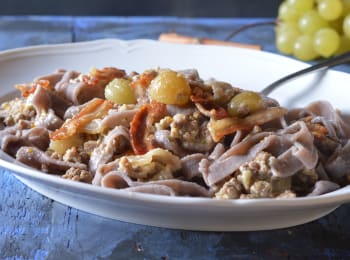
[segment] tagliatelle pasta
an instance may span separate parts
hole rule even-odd
[[[58,175],[67,179],[89,183],[93,185],[138,192],[175,196],[196,196],[220,199],[285,198],[320,195],[335,190],[350,183],[350,126],[343,121],[339,113],[327,101],[318,101],[299,109],[288,110],[280,106],[277,101],[253,92],[234,87],[228,83],[215,80],[202,80],[196,70],[175,71],[168,69],[151,69],[140,74],[135,72],[128,73],[120,69],[110,67],[83,72],[59,70],[49,75],[38,77],[29,83],[16,85],[22,96],[1,104],[0,115],[2,126],[0,133],[1,149],[18,160],[45,173]]]

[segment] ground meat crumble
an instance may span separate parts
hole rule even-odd
[[[240,166],[238,170],[234,173],[233,177],[222,185],[215,194],[216,199],[226,199],[249,198],[271,198],[275,197],[282,198],[291,198],[296,197],[296,193],[293,189],[292,185],[292,181],[290,177],[285,178],[281,178],[273,176],[270,168],[271,163],[275,157],[266,152],[260,152],[253,160]],[[305,175],[301,173],[303,177]]]
[[[93,176],[89,171],[81,169],[75,168],[69,168],[63,176],[62,174],[62,178],[69,179],[75,181],[87,183],[91,183],[93,178]]]
[[[170,125],[170,138],[178,139],[184,148],[191,151],[205,152],[211,149],[215,144],[209,133],[207,125],[208,123],[200,113],[196,112],[189,115],[178,114],[173,117],[173,120]]]

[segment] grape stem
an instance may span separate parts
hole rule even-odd
[[[277,20],[272,20],[274,21],[269,21],[253,23],[241,26],[241,27],[236,30],[232,31],[224,40],[224,41],[228,41],[230,40],[238,34],[248,29],[256,27],[261,26],[271,25],[276,26],[278,22]]]

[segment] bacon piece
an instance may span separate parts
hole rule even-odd
[[[131,88],[138,88],[136,87],[140,86],[144,88],[147,88],[152,80],[157,76],[157,72],[155,71],[146,71],[141,74],[140,78],[135,81],[134,81],[130,84]]]
[[[192,85],[191,84],[192,91],[192,95],[191,93],[190,100],[194,103],[198,103],[205,104],[212,103],[213,101],[213,94],[211,90],[205,89],[200,86]]]
[[[122,70],[112,67],[104,67],[106,68],[98,69],[94,70],[91,76],[89,75],[84,75],[82,79],[83,82],[89,85],[97,85],[100,81],[104,85],[116,78],[121,78],[125,76],[126,74],[124,70]]]
[[[147,153],[147,152],[152,149],[156,147],[150,135],[152,130],[151,129],[155,122],[159,122],[167,113],[166,104],[157,103],[153,102],[153,103],[143,105],[135,115],[130,125],[130,135],[132,147],[135,154],[139,155]]]
[[[218,120],[229,116],[228,113],[225,108],[219,106],[215,104],[213,96],[213,95],[214,94],[207,90],[197,86],[191,86],[192,88],[192,95],[190,96],[190,100],[194,103],[195,103],[196,108],[200,111],[200,113],[207,117],[213,118]]]
[[[322,124],[315,123],[317,124],[310,124],[309,128],[312,134],[317,138],[325,138],[328,133],[328,132],[327,128],[321,125]]]
[[[328,132],[327,128],[319,123],[313,123],[311,122],[314,117],[312,116],[308,116],[304,118],[301,120],[305,121],[309,129],[314,136],[314,137],[319,138],[325,138],[328,133]]]
[[[227,110],[222,107],[220,107],[206,108],[203,104],[197,103],[195,103],[195,105],[202,115],[212,118],[217,120],[225,118],[229,116]]]
[[[149,111],[149,105],[145,105],[140,108],[140,109],[135,115],[131,123],[130,133],[131,139],[132,148],[136,154],[143,154],[147,152],[148,150],[148,146],[144,137],[146,133],[147,129],[147,118]]]
[[[50,85],[50,81],[49,80],[41,79],[28,84],[19,84],[15,85],[16,89],[18,89],[23,97],[28,97],[29,95],[34,93],[38,86],[40,86],[48,90],[52,90],[54,88]]]
[[[90,122],[94,119],[101,118],[107,114],[108,112],[114,105],[112,101],[95,98],[87,103],[85,107],[75,116],[71,119],[66,121],[61,127],[55,131],[50,133],[50,138],[53,140],[61,140],[71,136],[76,133],[83,128],[83,126]]]

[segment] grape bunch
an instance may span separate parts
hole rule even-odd
[[[327,58],[334,55],[338,55],[350,51],[350,0],[286,0],[281,3],[278,12],[278,20],[276,28],[276,47],[282,53],[292,55],[301,60],[308,61],[313,60],[320,57]]]

